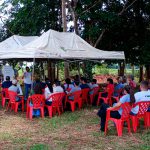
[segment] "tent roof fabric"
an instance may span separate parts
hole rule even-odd
[[[112,51],[104,51],[94,48],[80,37],[74,33],[64,32],[58,32],[53,30],[49,30],[43,34],[39,37],[34,39],[35,40],[30,40],[31,42],[24,43],[24,38],[18,38],[17,37],[17,44],[22,45],[17,47],[12,50],[9,50],[9,54],[5,54],[1,56],[0,57],[1,59],[16,58],[41,58],[60,59],[125,59],[124,54],[124,52]],[[18,40],[18,39],[19,39],[19,43]]]

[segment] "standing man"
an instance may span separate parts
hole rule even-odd
[[[32,81],[32,73],[30,71],[29,67],[26,67],[26,73],[25,71],[23,77],[24,79],[25,94],[25,100],[29,99],[28,98],[29,93],[30,93]]]

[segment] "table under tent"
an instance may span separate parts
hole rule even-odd
[[[29,36],[31,37],[17,36],[15,35],[11,37],[0,43],[0,60],[19,60],[17,61],[29,60],[34,62],[40,62],[45,61],[49,62],[48,69],[48,73],[51,80],[54,80],[55,76],[53,73],[54,71],[53,62],[64,61],[77,61],[79,62],[87,60],[92,61],[96,60],[97,61],[109,59],[116,60],[123,60],[125,59],[124,52],[120,51],[105,51],[97,49],[93,47],[80,37],[74,33],[66,32],[59,32],[52,30],[48,30],[48,31],[44,33],[39,37]]]

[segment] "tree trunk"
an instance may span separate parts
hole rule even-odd
[[[140,73],[139,82],[143,81],[144,79],[143,66],[140,66]]]
[[[132,70],[132,74],[134,77],[135,73],[135,70],[134,65],[131,65]]]
[[[48,77],[52,83],[55,79],[55,64],[49,61],[48,64]]]
[[[119,62],[119,68],[118,75],[120,76],[124,76],[125,64],[125,62],[121,62],[120,64]]]
[[[146,79],[149,80],[150,80],[150,65],[146,65]]]
[[[64,0],[62,0],[62,20],[63,32],[67,32],[67,27],[66,14],[66,1]],[[65,72],[64,70],[65,78],[69,77],[69,63],[68,62],[64,62],[64,68]]]
[[[67,32],[67,27],[66,14],[66,1],[64,0],[62,0],[62,20],[63,32]]]

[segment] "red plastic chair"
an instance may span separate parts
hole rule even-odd
[[[104,100],[105,103],[110,105],[111,107],[112,105],[112,99],[113,91],[111,90],[107,92],[100,92],[99,93],[97,104],[98,107],[99,104],[101,99]],[[101,96],[103,95],[102,94],[104,93],[108,93],[108,94],[106,98]]]
[[[90,103],[92,106],[95,96],[98,95],[99,89],[99,87],[95,87],[94,89],[93,87],[93,94],[90,94]]]
[[[110,115],[110,110],[107,110],[106,120],[105,129],[105,135],[106,135],[108,127],[108,121],[110,120],[114,122],[115,122],[116,127],[118,135],[118,136],[122,136],[123,123],[126,121],[128,126],[128,131],[130,134],[130,117],[129,112],[130,114],[131,108],[130,103],[125,103],[123,104],[119,107],[116,109],[114,109],[114,111],[119,110],[121,107],[122,109],[122,115],[120,119],[111,118]]]
[[[45,107],[47,107],[49,113],[49,117],[52,118],[52,115],[56,113],[57,110],[59,116],[61,113],[62,111],[63,113],[63,106],[62,101],[65,95],[66,94],[61,92],[59,93],[55,93],[51,95],[49,99],[53,100],[52,101],[52,105],[51,106],[45,105]]]
[[[29,117],[29,120],[30,118],[31,120],[33,115],[32,114],[34,109],[40,109],[41,113],[41,117],[44,118],[44,96],[40,94],[33,94],[35,95],[30,96],[27,101],[27,117]]]
[[[142,101],[144,102],[139,102],[133,106],[136,107],[134,106],[139,106],[139,110],[137,115],[133,116],[134,115],[130,115],[131,121],[132,119],[132,123],[133,131],[136,132],[137,130],[137,128],[139,124],[139,119],[144,118],[144,126],[147,128],[148,123],[149,125],[148,120],[150,119],[146,118],[149,116],[145,114],[149,112],[147,112],[149,105],[150,107],[150,101]]]
[[[147,128],[150,127],[150,112],[146,112],[145,116],[146,118],[146,126]]]
[[[67,102],[70,103],[72,112],[76,111],[75,110],[75,106],[77,102],[79,109],[81,109],[82,105],[82,99],[81,94],[82,96],[82,91],[80,90],[81,91],[77,91],[71,94],[66,96],[65,104],[65,108],[66,108],[66,104]],[[72,96],[74,97],[74,100],[69,100],[69,97]]]
[[[7,100],[8,102],[9,100],[8,88],[3,88],[2,91],[2,107],[4,107]]]
[[[82,91],[82,101],[84,105],[84,103],[88,104],[88,96],[90,89],[88,88],[80,90]]]
[[[18,107],[20,103],[22,106],[22,110],[24,113],[24,100],[22,96],[18,96],[16,92],[12,91],[8,91],[10,101],[9,99],[9,102],[7,107],[7,111],[8,110],[10,106],[12,111],[13,109],[16,113],[18,111]],[[20,101],[16,101],[16,98],[17,96],[21,98],[21,100]]]

